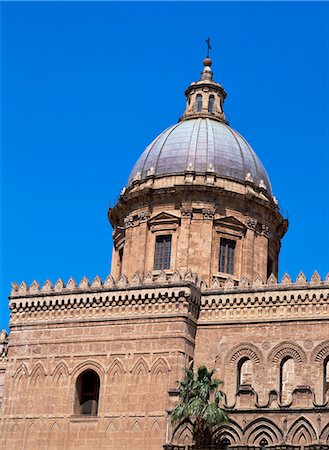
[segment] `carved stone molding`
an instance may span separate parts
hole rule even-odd
[[[150,211],[146,210],[139,213],[138,218],[139,222],[141,223],[145,222],[149,219],[151,215]]]
[[[251,217],[247,217],[245,223],[247,228],[252,230],[255,231],[257,224],[257,220]]]
[[[212,220],[214,219],[215,211],[214,209],[210,208],[204,208],[202,211],[203,216],[205,220]]]
[[[267,237],[265,238],[269,238],[270,232],[269,227],[267,225],[263,224],[261,226],[261,235]]]
[[[124,224],[125,228],[128,228],[133,226],[134,221],[133,216],[130,215],[124,218]]]
[[[191,218],[193,214],[192,209],[190,208],[185,207],[181,207],[180,210],[182,218]]]

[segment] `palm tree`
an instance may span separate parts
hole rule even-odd
[[[213,427],[227,420],[227,415],[224,410],[220,408],[221,394],[218,387],[224,383],[220,379],[212,379],[215,369],[209,371],[205,366],[200,366],[195,374],[193,369],[186,370],[185,378],[179,384],[179,402],[171,413],[171,419],[173,423],[191,422],[192,426],[192,432],[196,448],[212,444]]]

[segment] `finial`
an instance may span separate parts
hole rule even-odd
[[[210,58],[210,51],[212,48],[210,42],[210,38],[208,37],[205,42],[207,43],[207,54],[206,58]]]
[[[203,61],[204,66],[206,67],[208,66],[209,68],[212,64],[212,61],[210,57],[210,51],[212,48],[210,42],[210,38],[208,37],[205,42],[207,43],[207,55],[205,59]]]

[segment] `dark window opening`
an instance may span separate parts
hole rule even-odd
[[[233,274],[234,272],[234,256],[235,246],[236,242],[225,238],[221,238],[220,240],[220,244],[219,267],[219,272],[227,273],[229,274]]]
[[[268,447],[268,442],[264,437],[260,442],[260,446],[261,450],[265,449],[266,447],[267,445]]]
[[[329,391],[329,357],[325,359],[324,364],[324,400],[326,399],[326,395]]]
[[[95,371],[91,370],[87,370],[79,375],[76,382],[76,391],[75,410],[75,414],[96,416],[98,411],[99,392],[100,382],[99,377]]]
[[[226,438],[223,438],[220,442],[220,449],[223,450],[227,450],[231,444],[230,440]]]
[[[273,272],[273,261],[271,257],[268,257],[267,262],[267,280]]]
[[[170,269],[171,249],[171,235],[163,235],[161,236],[157,236],[156,239],[155,249],[154,268],[155,270]]]
[[[119,259],[120,269],[119,273],[120,271],[120,277],[122,274],[122,266],[123,256],[124,248],[122,248],[124,247],[120,248],[119,253]]]
[[[199,93],[196,97],[196,110],[197,112],[201,112],[202,110],[202,95],[200,94]]]
[[[214,96],[212,95],[210,95],[208,103],[208,112],[213,113],[214,111]]]

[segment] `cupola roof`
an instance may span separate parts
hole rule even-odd
[[[136,163],[128,179],[128,187],[136,181],[141,181],[150,176],[159,177],[183,174],[189,171],[198,174],[205,174],[212,171],[217,177],[232,179],[243,183],[250,182],[266,190],[271,195],[271,186],[269,178],[260,160],[246,140],[239,133],[228,126],[223,110],[223,105],[226,95],[224,88],[213,80],[213,74],[211,68],[212,62],[208,53],[203,62],[204,67],[201,73],[201,79],[193,83],[186,89],[185,94],[187,100],[185,113],[178,123],[163,131],[145,150]]]

